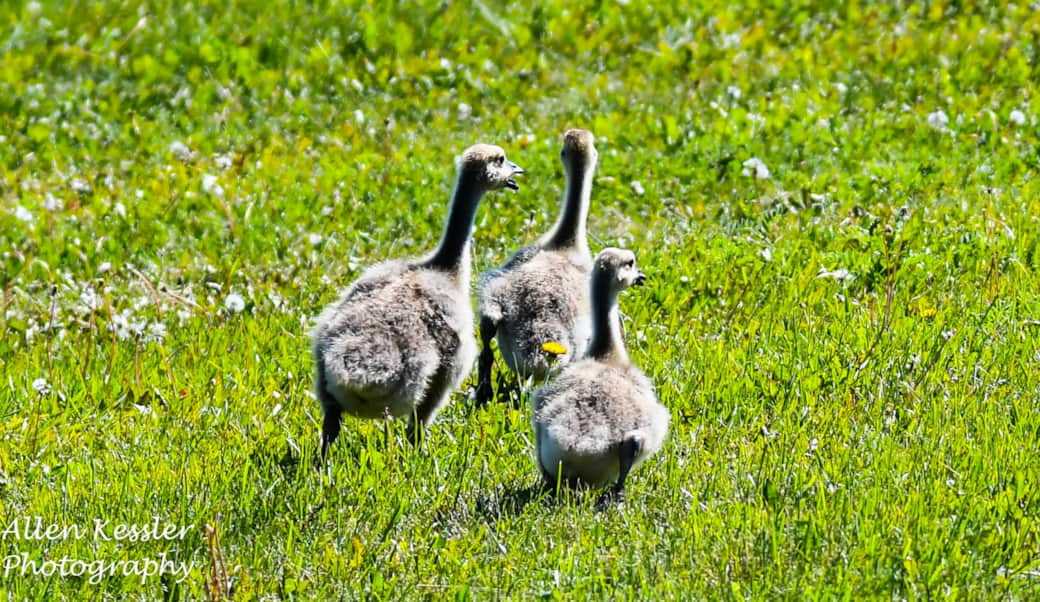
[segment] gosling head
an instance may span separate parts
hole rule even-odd
[[[640,286],[646,281],[646,275],[637,268],[634,252],[626,249],[606,248],[598,254],[594,262],[594,275],[606,283],[612,293],[616,293],[634,286]]]
[[[461,177],[472,178],[475,183],[487,190],[496,190],[506,188],[513,190],[520,189],[514,177],[526,171],[507,159],[504,150],[498,146],[486,144],[476,144],[465,150],[458,160],[458,165]]]
[[[561,159],[565,167],[574,173],[580,173],[597,162],[598,154],[594,144],[595,139],[592,133],[586,130],[578,129],[571,129],[565,132],[563,147],[561,151]]]

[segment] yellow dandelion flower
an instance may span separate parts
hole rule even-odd
[[[560,343],[555,341],[549,341],[542,344],[542,350],[547,353],[556,356],[560,356],[567,353],[566,347]]]
[[[911,305],[911,311],[915,313],[919,316],[926,319],[934,317],[938,313],[937,309],[927,297],[921,297]]]

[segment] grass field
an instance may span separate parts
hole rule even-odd
[[[525,7],[487,2],[46,1],[0,5],[0,242],[3,292],[0,333],[0,528],[24,516],[59,525],[168,522],[193,528],[174,542],[2,538],[2,557],[117,561],[166,555],[191,566],[187,579],[2,574],[4,599],[205,598],[213,556],[203,526],[216,525],[230,583],[237,599],[417,598],[893,598],[1027,599],[1040,596],[1040,95],[1040,14],[1032,7],[933,2],[896,8],[823,3],[736,3],[597,2],[585,8],[554,0]],[[404,425],[348,421],[326,471],[314,466],[321,411],[312,395],[308,333],[312,318],[371,261],[429,250],[440,233],[457,153],[476,140],[497,143],[528,172],[518,193],[489,195],[476,220],[475,270],[489,268],[552,224],[563,184],[559,135],[570,126],[594,131],[601,158],[589,225],[594,251],[608,245],[632,248],[651,281],[622,297],[629,348],[672,413],[672,431],[663,451],[632,476],[625,505],[597,513],[594,493],[540,494],[527,410],[499,404],[478,412],[469,404],[470,379],[416,453],[404,438]]]

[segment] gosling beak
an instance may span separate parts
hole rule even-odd
[[[510,177],[506,181],[506,187],[513,190],[519,190],[518,184],[513,176],[527,173],[521,167],[511,161],[507,161],[509,167],[512,173]]]
[[[633,286],[642,286],[645,282],[647,277],[644,273],[640,271],[633,282]]]

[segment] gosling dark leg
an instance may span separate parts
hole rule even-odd
[[[420,444],[424,436],[425,427],[431,423],[437,411],[451,392],[449,388],[448,369],[442,367],[433,377],[421,401],[416,405],[408,424],[406,431],[409,442],[416,446]]]
[[[321,459],[323,463],[326,459],[329,448],[339,435],[341,429],[342,415],[342,410],[337,406],[325,406],[321,441]]]
[[[478,361],[478,383],[476,391],[476,407],[484,407],[494,396],[492,385],[492,375],[494,359],[491,343],[497,332],[497,325],[493,320],[481,315],[480,324],[480,334],[482,346]]]
[[[603,507],[623,499],[625,482],[628,475],[640,450],[640,443],[637,439],[629,437],[618,446],[619,474],[618,479],[611,489],[602,496],[599,501],[599,505]]]
[[[330,446],[337,438],[341,430],[342,410],[338,403],[327,391],[325,373],[323,365],[319,362],[316,377],[316,394],[324,412],[321,440],[321,460],[324,464]]]

